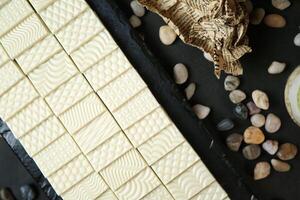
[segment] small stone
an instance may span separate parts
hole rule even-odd
[[[247,103],[247,106],[249,111],[249,115],[252,115],[257,114],[261,112],[261,109],[256,106],[254,102],[251,101]]]
[[[15,200],[15,198],[13,194],[10,189],[6,188],[0,188],[0,199],[3,200]]]
[[[299,33],[295,36],[294,40],[294,44],[299,47],[300,47],[300,33]]]
[[[269,163],[267,162],[258,162],[255,167],[254,170],[254,180],[258,180],[263,179],[269,176],[271,171],[271,167]]]
[[[280,10],[283,10],[289,7],[290,7],[291,3],[289,0],[272,0],[272,5],[276,8]]]
[[[141,17],[145,15],[145,9],[138,1],[134,0],[132,2],[131,0],[130,6],[133,12],[136,16]]]
[[[141,21],[137,16],[133,15],[129,18],[129,21],[131,25],[133,28],[137,28],[137,27],[141,26],[142,22]]]
[[[224,119],[217,124],[217,130],[220,131],[227,131],[231,130],[234,126],[234,124],[232,120],[228,118],[227,118],[225,119]]]
[[[178,84],[182,84],[186,82],[188,78],[188,72],[187,68],[184,64],[180,63],[179,63],[175,65],[173,69],[174,78],[176,83]]]
[[[259,128],[263,126],[264,126],[265,122],[265,116],[261,114],[253,114],[255,115],[251,116],[250,120],[252,125]]]
[[[206,106],[198,104],[197,104],[193,106],[193,110],[195,114],[196,114],[199,119],[204,119],[208,116],[210,112],[210,108]]]
[[[196,84],[194,83],[190,83],[185,89],[186,98],[189,100],[192,98],[195,92],[196,88]]]
[[[224,83],[224,87],[226,91],[232,91],[236,89],[237,89],[240,84],[240,82],[239,78],[231,75],[229,75],[225,78]]]
[[[284,19],[281,15],[275,14],[271,14],[267,15],[264,19],[264,23],[268,26],[272,28],[281,28],[285,27],[286,23],[285,17]]]
[[[268,70],[269,75],[270,74],[278,74],[284,71],[285,67],[286,67],[286,63],[283,63],[275,61],[273,62],[272,63],[269,67]]]
[[[265,141],[265,136],[263,132],[258,128],[253,126],[251,126],[247,128],[244,132],[244,139],[245,143],[250,144],[259,144],[263,143],[264,139]]]
[[[231,91],[229,95],[229,99],[230,99],[232,103],[236,104],[240,103],[244,100],[246,99],[246,95],[243,91],[239,90],[234,90],[232,91]]]
[[[275,155],[275,154],[278,150],[279,143],[277,142],[279,141],[273,140],[267,140],[262,144],[262,148],[271,155]]]
[[[159,37],[161,41],[164,45],[170,45],[176,40],[177,36],[177,35],[173,29],[167,25],[163,25],[165,26],[161,26],[159,30]]]
[[[243,148],[242,152],[244,157],[248,160],[254,160],[258,158],[261,154],[261,149],[259,145],[251,144],[252,145],[248,145]]]
[[[267,115],[265,126],[265,130],[270,133],[274,133],[278,131],[280,129],[281,125],[281,121],[279,117],[272,113],[271,113]]]
[[[268,110],[269,108],[269,99],[266,93],[260,90],[256,90],[252,92],[252,97],[253,101],[257,107],[264,110]]]
[[[297,146],[293,144],[289,143],[285,143],[281,145],[280,144],[279,150],[276,155],[282,160],[290,160],[294,158],[297,154],[298,150],[297,151]]]
[[[215,62],[213,60],[213,58],[210,53],[204,52],[203,54],[205,59],[211,62]]]
[[[243,104],[239,103],[241,104],[237,104],[234,109],[233,111],[234,115],[240,119],[244,120],[248,118],[248,111],[247,107]]]
[[[243,140],[243,136],[240,134],[234,133],[230,135],[226,138],[226,143],[228,148],[233,151],[237,152],[239,149]]]
[[[264,18],[265,14],[265,10],[262,8],[255,8],[250,15],[250,23],[254,25],[259,25],[262,21]]]
[[[272,158],[271,163],[274,169],[275,170],[279,172],[286,172],[290,171],[291,167],[288,163],[275,159],[273,159]]]
[[[245,3],[246,9],[248,14],[250,14],[253,10],[253,4],[251,0],[246,0]]]
[[[22,195],[22,200],[32,200],[36,199],[37,195],[34,188],[30,185],[24,185],[20,187],[21,197]]]

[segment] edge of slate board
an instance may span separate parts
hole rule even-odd
[[[158,59],[156,59],[143,42],[136,34],[129,24],[127,19],[124,14],[112,0],[86,0],[93,9],[109,31],[117,43],[143,79],[147,84],[151,91],[158,101],[163,107],[184,136],[201,158],[207,167],[224,189],[232,200],[253,200],[257,199],[246,185],[244,179],[240,176],[238,171],[232,166],[226,157],[221,141],[208,131],[205,126],[193,113],[190,106],[183,100],[184,98],[180,93],[176,85],[164,70]],[[46,195],[51,200],[61,200],[62,198],[58,196],[48,181],[43,175],[31,157],[26,152],[22,145],[13,135],[7,124],[0,119],[0,133],[27,170],[37,182]]]

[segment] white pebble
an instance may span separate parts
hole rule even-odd
[[[239,90],[234,90],[230,92],[229,97],[232,103],[236,104],[240,103],[244,100],[246,99],[246,95],[243,91]]]
[[[255,115],[251,116],[250,120],[252,125],[259,128],[263,126],[264,126],[265,122],[265,116],[261,114],[253,114]]]
[[[203,54],[205,59],[211,62],[215,62],[213,60],[213,58],[210,53],[204,52]]]
[[[189,100],[192,98],[195,92],[196,88],[196,84],[194,83],[190,83],[185,89],[186,98]]]
[[[276,8],[280,10],[283,10],[289,7],[290,7],[291,3],[289,0],[272,0],[272,5]]]
[[[300,47],[300,33],[299,33],[295,36],[294,41],[294,43],[295,45]]]
[[[175,65],[173,69],[174,78],[176,83],[178,84],[182,84],[186,82],[188,78],[188,71],[185,65],[181,63],[179,63]]]
[[[131,25],[133,28],[137,28],[137,27],[141,26],[142,22],[141,21],[137,16],[133,15],[129,18],[129,21]]]
[[[268,110],[269,108],[269,99],[266,93],[260,90],[254,90],[252,93],[252,97],[253,101],[257,107],[262,109],[264,110]]]
[[[210,108],[206,106],[199,104],[197,104],[193,106],[193,110],[199,119],[204,119],[208,116],[210,112]]]
[[[285,67],[286,67],[286,63],[283,63],[275,61],[273,62],[272,63],[269,67],[268,70],[269,75],[270,74],[278,74],[284,71]]]
[[[144,16],[145,13],[145,9],[138,1],[134,0],[132,2],[131,0],[130,6],[133,12],[136,16],[140,17]]]
[[[166,45],[170,45],[176,40],[177,36],[177,35],[173,29],[167,25],[163,25],[165,26],[161,26],[159,30],[159,37],[162,43]]]
[[[267,115],[265,126],[265,130],[270,133],[274,133],[278,131],[280,129],[281,125],[281,121],[279,117],[272,113],[271,113]]]

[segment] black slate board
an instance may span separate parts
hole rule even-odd
[[[279,140],[281,142],[291,142],[297,144],[300,149],[300,130],[298,126],[292,122],[286,110],[284,103],[284,89],[287,78],[296,66],[300,64],[300,48],[293,45],[293,37],[300,32],[300,0],[291,0],[293,6],[283,11],[278,10],[271,6],[271,0],[252,0],[255,6],[264,8],[268,14],[275,13],[280,14],[286,18],[287,22],[287,27],[280,29],[275,29],[269,28],[262,24],[258,26],[249,26],[248,34],[253,52],[243,57],[242,61],[244,68],[244,74],[241,78],[242,83],[240,88],[246,92],[248,96],[247,101],[251,99],[251,92],[255,89],[261,89],[268,93],[271,101],[271,106],[269,112],[275,112],[282,120],[283,126],[277,134],[267,134],[267,138]],[[165,24],[160,17],[155,14],[149,12],[142,19],[143,23],[142,27],[136,30],[144,34],[146,44],[163,66],[170,76],[172,76],[172,70],[174,65],[179,62],[186,64],[189,68],[190,75],[189,82],[195,82],[198,87],[195,96],[191,99],[191,104],[200,103],[210,106],[213,110],[208,119],[203,122],[205,126],[213,137],[223,140],[221,146],[224,147],[224,141],[227,135],[233,132],[243,133],[243,130],[250,125],[250,121],[243,121],[236,119],[232,113],[233,106],[228,97],[228,93],[224,91],[223,83],[225,75],[219,81],[214,77],[212,64],[204,59],[200,50],[186,45],[179,40],[170,46],[165,46],[160,43],[158,36],[158,30],[161,25]],[[272,159],[264,152],[260,159],[253,161],[247,161],[242,157],[241,152],[234,153],[223,147],[226,159],[239,174],[242,180],[257,198],[265,200],[273,200],[277,199],[286,200],[296,200],[300,199],[300,192],[299,188],[300,178],[300,160],[298,155],[295,160],[289,161],[292,166],[291,172],[287,173],[277,173],[273,171],[269,178],[259,181],[252,181],[253,169],[256,162]],[[224,117],[231,117],[236,123],[236,128],[231,131],[224,133],[217,132],[215,129],[215,124]],[[282,74],[276,75],[268,75],[267,70],[268,66],[275,60],[288,63],[287,69]],[[118,1],[119,6],[124,10],[128,18],[132,13],[129,6],[130,0]],[[194,139],[193,145],[195,149],[199,149],[203,142],[189,134],[185,137]],[[218,161],[212,161],[208,166],[210,169],[222,167]],[[209,159],[210,154],[198,152],[203,155],[204,159]],[[179,87],[182,94],[187,84]],[[217,178],[224,175],[214,172]],[[231,194],[235,191],[227,190]]]

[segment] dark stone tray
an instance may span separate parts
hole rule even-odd
[[[224,74],[219,81],[213,76],[213,67],[211,63],[204,59],[201,51],[197,49],[186,45],[178,39],[172,46],[164,46],[160,41],[158,35],[159,27],[164,24],[163,20],[155,14],[148,12],[142,19],[144,25],[136,31],[143,33],[145,38],[145,42],[147,46],[172,78],[173,67],[176,63],[181,62],[187,65],[190,73],[189,82],[195,82],[198,88],[195,95],[191,100],[190,105],[198,103],[210,106],[212,110],[211,114],[203,123],[211,136],[220,141],[217,151],[224,153],[224,162],[228,162],[239,175],[240,179],[258,199],[269,200],[296,200],[300,199],[300,192],[299,188],[300,180],[300,160],[298,155],[294,160],[288,162],[292,165],[292,170],[287,173],[279,173],[272,171],[271,176],[266,179],[258,181],[253,181],[253,168],[258,161],[269,161],[272,157],[268,155],[264,152],[258,160],[252,161],[245,160],[240,152],[237,153],[229,151],[225,146],[224,141],[227,135],[234,132],[242,133],[245,128],[250,125],[249,120],[244,121],[236,119],[232,112],[233,106],[228,97],[228,93],[223,88]],[[248,35],[250,39],[250,45],[253,49],[252,53],[248,54],[242,58],[242,63],[244,67],[244,75],[240,77],[241,81],[240,89],[246,92],[248,96],[246,102],[251,101],[251,92],[255,89],[260,89],[265,91],[269,96],[271,105],[268,112],[262,112],[265,114],[272,112],[278,115],[282,121],[282,127],[278,133],[272,134],[265,134],[267,138],[279,140],[279,142],[291,142],[296,144],[300,149],[300,129],[290,118],[284,104],[284,90],[287,79],[290,74],[300,62],[300,48],[293,45],[293,40],[296,34],[300,32],[300,1],[296,0],[289,0],[293,3],[291,7],[283,11],[278,10],[271,5],[271,0],[252,0],[255,6],[264,8],[268,14],[275,13],[279,14],[285,17],[287,21],[287,26],[282,29],[275,29],[269,28],[262,24],[258,26],[249,26]],[[186,137],[197,151],[209,168],[227,191],[232,199],[245,200],[247,196],[239,197],[235,193],[245,194],[237,185],[234,177],[232,177],[232,181],[224,180],[222,176],[233,176],[230,172],[227,172],[228,168],[222,170],[219,168],[225,168],[221,161],[217,159],[212,155],[216,152],[210,152],[206,149],[201,149],[201,146],[207,144],[206,140],[202,138],[203,132],[199,131],[194,134],[187,130],[183,126],[182,130]],[[236,127],[231,131],[223,133],[215,131],[215,124],[225,117],[232,118],[236,123]],[[273,60],[275,60],[288,63],[286,70],[281,74],[277,75],[268,75],[267,69]],[[119,6],[124,10],[128,17],[133,14],[129,6],[130,0],[118,1]],[[188,124],[185,119],[180,119],[175,123],[180,124]],[[172,113],[172,107],[166,103],[164,107]],[[181,86],[177,86],[183,95],[183,90],[188,84]],[[171,116],[176,120],[176,116]],[[237,187],[234,191],[233,187]]]

